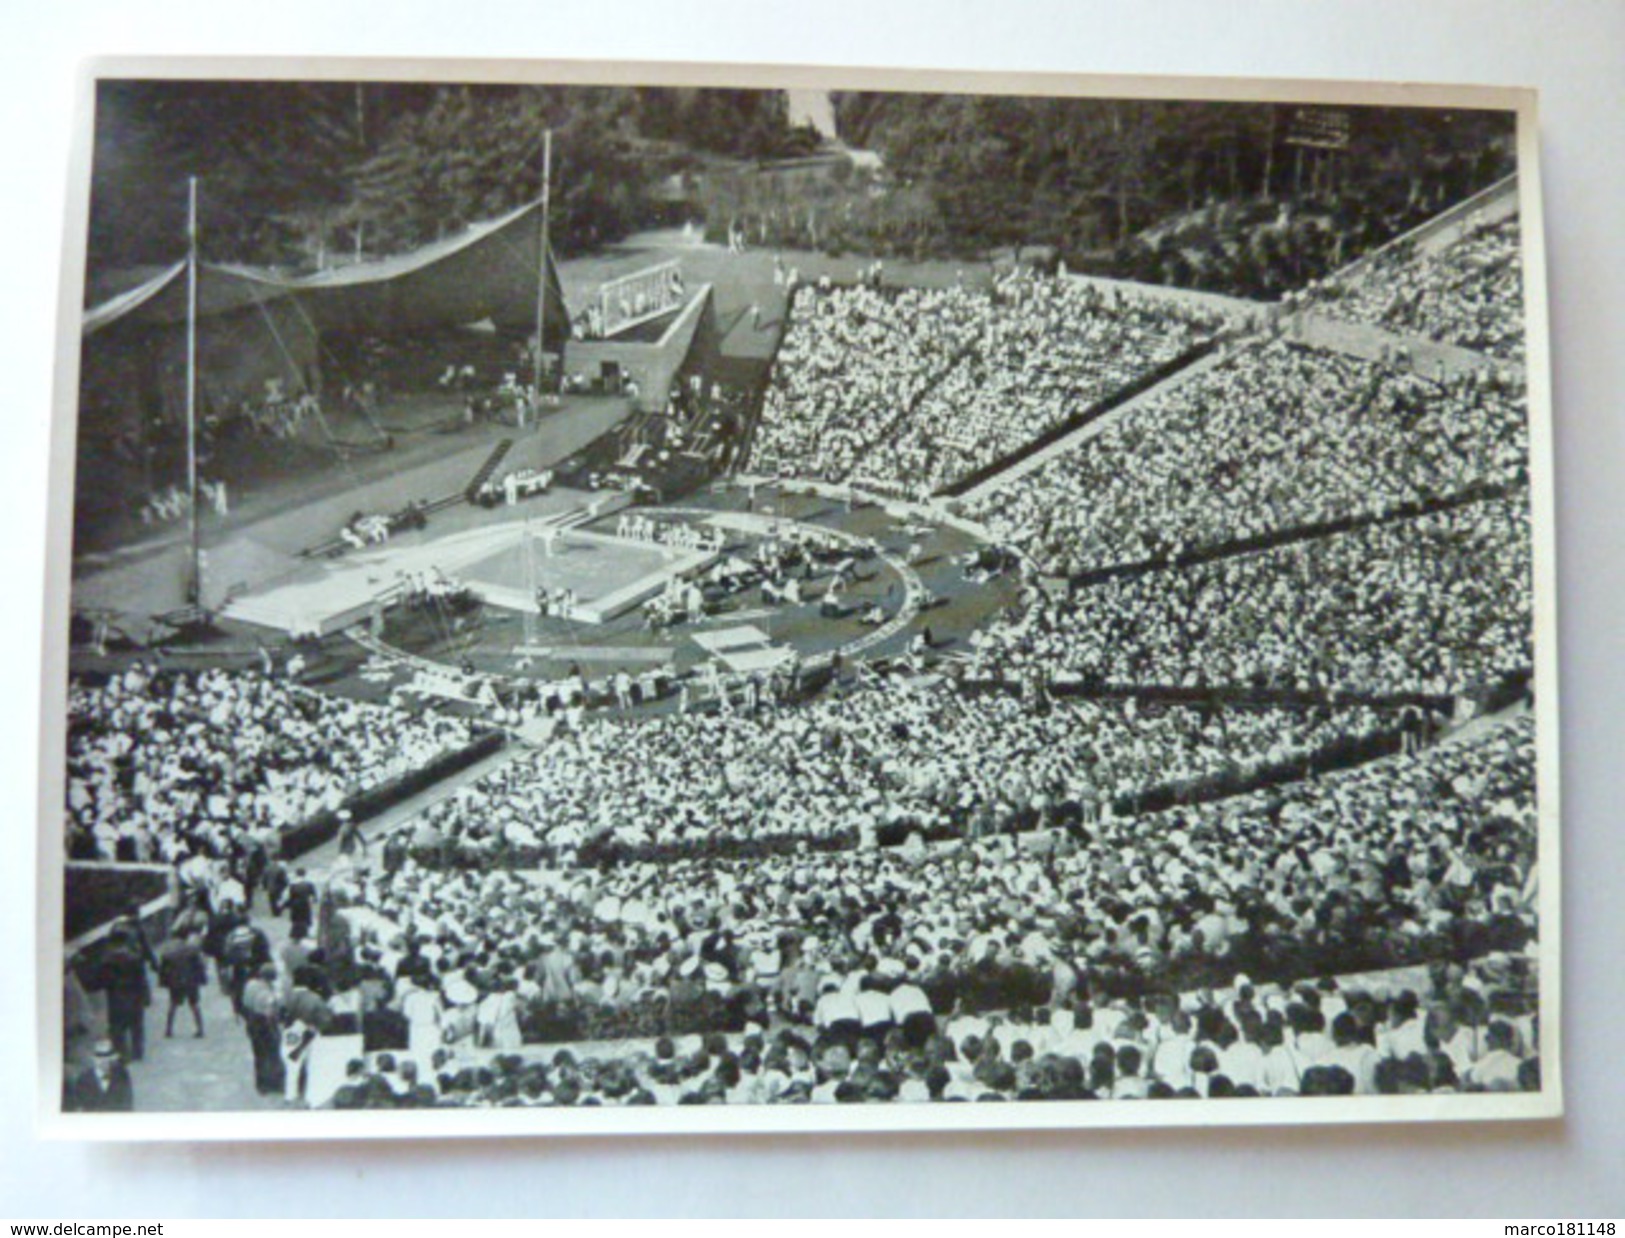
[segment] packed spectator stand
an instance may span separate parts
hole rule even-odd
[[[1317,308],[1334,316],[1379,325],[1394,332],[1440,340],[1507,361],[1520,362],[1524,359],[1524,315],[1519,216],[1475,224],[1434,253],[1418,254],[1414,245],[1403,241],[1362,268],[1350,282],[1331,281],[1317,297]]]
[[[878,684],[819,697],[796,709],[588,720],[561,730],[543,750],[511,764],[424,813],[411,835],[413,854],[436,867],[530,867],[543,860],[567,863],[595,853],[727,854],[731,850],[811,844],[871,845],[910,837],[972,837],[1097,819],[1112,812],[1112,801],[1147,788],[1290,764],[1346,739],[1363,737],[1395,724],[1369,708],[1213,711],[1194,707],[1140,707],[1133,701],[1058,701],[1042,713],[1005,693],[965,696],[947,685],[909,690]]]
[[[362,1049],[334,1091],[313,1097],[304,1065],[255,1055],[271,1095],[339,1108],[1206,1098],[1538,1089],[1535,723],[1521,699],[1534,666],[1526,403],[1515,381],[1492,372],[1441,378],[1272,337],[1226,341],[1213,361],[1171,380],[1033,470],[982,491],[961,510],[1023,565],[1019,602],[918,674],[877,676],[849,668],[816,695],[768,694],[741,708],[639,714],[627,705],[564,711],[538,747],[467,783],[331,873],[321,915],[270,974],[276,1019],[297,1038],[359,1034]],[[1008,457],[1117,391],[1226,332],[1211,313],[1016,273],[983,288],[801,287],[768,390],[751,466],[921,498]],[[233,830],[267,835],[470,740],[467,722],[342,703],[257,675],[153,676],[139,668],[100,687],[73,685],[69,801],[75,848],[108,859],[230,854]],[[1423,260],[1398,246],[1334,300],[1349,318],[1517,358],[1516,221],[1479,228]]]
[[[1125,1042],[1139,1045],[1141,1092],[1036,1090],[1036,1096],[1196,1096],[1418,1091],[1526,1087],[1536,1059],[1529,970],[1534,808],[1526,777],[1534,730],[1526,717],[1493,724],[1466,738],[1297,786],[1062,834],[1050,850],[1025,850],[1009,839],[964,840],[952,845],[540,870],[435,870],[398,856],[382,871],[341,878],[337,901],[366,911],[353,955],[394,978],[391,999],[418,1012],[381,1051],[428,1053],[453,1103],[470,1103],[485,1091],[458,1078],[525,1073],[548,1084],[536,1103],[575,1104],[549,1085],[578,1055],[522,1050],[536,1043],[706,1036],[707,1069],[685,1079],[703,1102],[892,1099],[940,1067],[972,1093],[918,1099],[1011,1099],[1034,1094],[1022,1060],[1053,1055],[1048,1069],[1069,1074]],[[761,1076],[773,1047],[805,1058],[806,1090],[756,1078],[768,1090],[710,1092],[711,1072]],[[1354,974],[1457,957],[1476,959],[1471,971],[1441,963],[1427,1001],[1388,977],[1365,984],[1291,980]],[[647,1086],[673,1051],[657,1042],[653,1052],[604,1053],[603,1066],[627,1069]],[[1000,1060],[1017,1069],[988,1080],[975,1070],[996,1027]],[[882,1090],[841,1097],[841,1084],[869,1080]],[[1259,1057],[1284,1048],[1275,1073],[1261,1077]],[[1317,1080],[1309,1071],[1338,1065],[1353,1079]],[[481,1048],[519,1055],[507,1066]],[[1204,1042],[1220,1063],[1200,1060]]]
[[[761,472],[782,468],[825,481],[851,481],[908,495],[929,494],[1016,449],[1216,333],[1222,324],[1217,315],[1161,300],[1144,302],[1070,279],[1017,272],[998,276],[991,288],[881,289],[864,286],[799,289],[766,396],[752,464]]]
[[[98,684],[78,679],[69,686],[68,849],[72,858],[178,863],[199,852],[224,857],[249,838],[271,841],[318,815],[341,811],[351,798],[413,772],[472,742],[470,721],[446,715],[410,714],[303,689],[273,672],[171,672],[138,663]]]
[[[1024,611],[975,636],[974,674],[1071,678],[1118,684],[1176,684],[1190,687],[1269,686],[1315,689],[1351,696],[1373,693],[1456,693],[1525,676],[1533,663],[1529,515],[1522,498],[1487,501],[1413,519],[1365,526],[1348,533],[1297,541],[1280,548],[1111,579],[1058,597],[1033,588]]]
[[[1037,471],[966,505],[966,515],[985,521],[996,536],[1020,541],[1045,570],[1075,574],[1113,566],[1177,558],[1180,554],[1285,530],[1368,517],[1512,487],[1527,479],[1527,413],[1520,390],[1483,372],[1440,382],[1329,351],[1272,339],[1238,348],[1209,369],[1166,388],[1076,449],[1056,456]]]

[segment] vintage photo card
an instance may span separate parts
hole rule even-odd
[[[39,885],[41,1128],[68,1138],[230,1138],[1477,1120],[1559,1116],[1557,708],[1548,358],[1534,96],[1490,89],[625,64],[111,61],[87,69],[64,269],[43,716]]]

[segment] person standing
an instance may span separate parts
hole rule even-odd
[[[437,983],[430,974],[420,982],[413,980],[406,985],[400,999],[400,1009],[408,1024],[408,1051],[426,1058],[444,1043],[441,1029],[443,1013],[443,1004]]]
[[[290,882],[288,871],[282,859],[273,851],[268,851],[267,858],[261,881],[267,900],[270,913],[274,916],[282,914],[284,901]]]
[[[409,853],[404,832],[397,830],[387,836],[383,844],[382,857],[385,876],[392,876],[401,870],[409,857]]]
[[[255,891],[263,885],[269,862],[269,852],[264,840],[256,835],[251,834],[245,848],[242,866],[242,880],[245,898],[245,909],[252,911]]]
[[[346,857],[351,857],[358,853],[366,855],[368,843],[350,809],[341,809],[338,814],[339,821],[338,844],[340,854]]]
[[[289,915],[291,933],[295,935],[308,937],[313,924],[317,897],[316,886],[309,880],[306,870],[301,867],[296,870],[292,881],[287,888],[283,904]]]
[[[202,952],[200,935],[189,929],[169,938],[159,952],[158,978],[169,997],[165,1037],[173,1037],[176,1013],[183,1006],[189,1007],[194,1021],[196,1039],[205,1035],[200,1003],[200,992],[208,977]]]
[[[312,1042],[332,1028],[336,1016],[321,996],[295,979],[279,1010],[279,1046],[284,1084],[284,1099],[292,1105],[304,1100],[308,1079],[308,1064]]]
[[[99,986],[105,994],[110,1038],[124,1062],[143,1060],[145,1045],[145,1011],[151,1000],[144,940],[124,921],[120,921],[109,938],[100,966]]]
[[[477,1043],[481,1046],[509,1052],[522,1048],[523,1039],[518,1014],[518,1002],[515,983],[509,978],[494,978],[490,990],[481,1000],[476,1009]]]
[[[220,969],[225,990],[231,998],[234,1009],[241,1013],[244,992],[247,985],[261,967],[271,962],[269,938],[245,917],[238,917],[224,937],[220,959]]]
[[[281,1008],[276,982],[276,967],[267,963],[260,966],[243,987],[240,1008],[253,1056],[256,1091],[263,1096],[277,1096],[284,1093],[285,1076],[280,1018]]]
[[[129,1112],[134,1110],[132,1082],[128,1069],[120,1059],[112,1040],[102,1039],[95,1044],[91,1066],[72,1078],[64,1087],[63,1108],[65,1112]]]

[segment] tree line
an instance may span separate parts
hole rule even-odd
[[[1307,108],[1284,104],[842,92],[831,96],[842,143],[880,154],[882,171],[837,156],[812,168],[785,160],[818,150],[819,136],[791,124],[784,92],[722,89],[361,83],[124,81],[103,83],[98,94],[90,237],[91,269],[172,262],[184,248],[186,177],[201,177],[202,247],[209,258],[308,270],[411,248],[539,197],[544,130],[555,132],[551,227],[561,252],[582,252],[654,223],[700,214],[716,237],[738,233],[754,244],[889,256],[975,258],[1000,250],[1039,247],[1081,269],[1268,297],[1297,286],[1507,173],[1514,163],[1510,113],[1412,108]]]
[[[792,127],[782,92],[717,89],[426,85],[379,83],[114,81],[101,84],[97,100],[90,236],[91,268],[170,263],[185,249],[186,178],[200,177],[200,242],[206,258],[308,269],[401,250],[451,234],[540,197],[544,130],[554,130],[552,228],[557,248],[576,251],[612,241],[660,217],[662,200],[655,190],[665,178],[716,162],[769,159],[808,150],[809,135]]]
[[[834,96],[837,124],[846,142],[880,152],[897,187],[923,189],[931,210],[916,215],[904,249],[917,256],[1041,245],[1087,270],[1265,296],[1293,288],[1513,170],[1514,117],[1506,112],[1409,108],[1327,108],[1286,104],[846,92]]]

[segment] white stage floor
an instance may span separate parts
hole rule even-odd
[[[539,613],[536,591],[572,591],[576,601],[569,617],[588,623],[602,623],[660,591],[671,578],[705,567],[715,556],[569,527],[569,522],[601,513],[580,509],[539,519],[499,515],[487,524],[438,537],[425,536],[348,552],[339,558],[303,564],[293,576],[236,598],[222,610],[226,617],[295,634],[330,634],[358,622],[411,590],[413,577],[443,575],[468,587],[487,603],[515,611]]]

